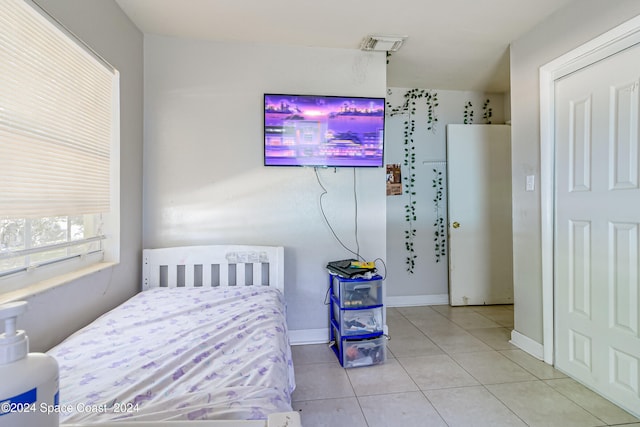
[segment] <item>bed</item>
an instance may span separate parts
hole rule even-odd
[[[143,250],[143,291],[75,333],[48,353],[57,359],[60,369],[60,419],[63,425],[74,426],[98,423],[123,427],[152,425],[173,426],[299,426],[299,415],[291,409],[291,394],[295,386],[285,315],[283,255],[283,247],[253,246],[188,246]]]

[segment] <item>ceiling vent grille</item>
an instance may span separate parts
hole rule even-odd
[[[361,50],[368,51],[388,51],[394,52],[398,50],[402,45],[407,36],[391,36],[369,35],[362,40],[360,47]]]

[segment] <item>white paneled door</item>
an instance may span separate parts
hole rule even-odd
[[[555,90],[556,203],[555,220],[555,341],[557,367],[624,407],[636,413],[640,413],[640,378],[639,263],[640,192],[639,185],[639,124],[640,47],[635,46],[556,81]]]
[[[508,304],[513,302],[511,186],[510,125],[447,125],[447,176],[449,228],[449,282],[450,304],[454,306],[467,305]]]

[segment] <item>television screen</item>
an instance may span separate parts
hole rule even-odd
[[[384,122],[385,116],[385,98],[299,95],[264,94],[264,153],[266,166],[312,166],[335,167],[383,167]]]

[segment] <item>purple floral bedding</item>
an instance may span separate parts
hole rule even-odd
[[[280,291],[265,287],[231,287],[227,288],[157,288],[142,292],[74,334],[48,353],[58,360],[60,368],[60,402],[61,422],[99,422],[118,419],[137,420],[265,419],[269,413],[291,411],[290,396],[295,386],[285,315],[284,297]]]

